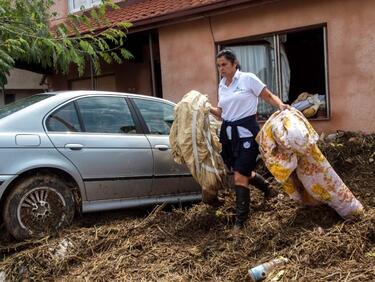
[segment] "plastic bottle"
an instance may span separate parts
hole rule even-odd
[[[258,265],[248,270],[248,273],[251,279],[251,281],[256,282],[264,280],[269,273],[275,268],[280,265],[284,265],[290,261],[286,258],[281,257],[272,260],[268,262]]]

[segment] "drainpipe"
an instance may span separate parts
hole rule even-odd
[[[157,96],[156,89],[155,75],[154,64],[154,60],[152,40],[152,35],[150,31],[149,34],[149,43],[150,61],[151,74],[152,90],[152,94],[153,96]]]

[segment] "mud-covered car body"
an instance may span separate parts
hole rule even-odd
[[[161,203],[197,200],[201,198],[199,186],[192,178],[186,167],[175,163],[171,155],[168,135],[173,119],[173,103],[159,98],[123,93],[91,91],[68,91],[36,95],[0,108],[0,198],[3,218],[9,230],[15,237],[22,238],[49,232],[43,225],[51,229],[58,229],[66,223],[70,223],[74,212],[70,210],[67,215],[65,209],[78,209],[84,212],[89,212]],[[31,226],[42,225],[36,229]]]

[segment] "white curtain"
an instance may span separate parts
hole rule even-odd
[[[267,38],[264,44],[233,46],[229,47],[237,56],[242,71],[251,72],[258,76],[267,86],[273,93],[277,93],[276,74],[273,42],[272,38]],[[288,61],[283,44],[281,44],[280,51],[282,68],[282,91],[281,96],[284,101],[288,101],[290,80],[290,70]],[[270,116],[275,109],[260,98],[258,105],[258,114],[263,118]]]

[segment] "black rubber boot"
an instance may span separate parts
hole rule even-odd
[[[273,197],[277,195],[277,193],[270,185],[267,180],[264,179],[260,174],[256,173],[255,172],[255,176],[249,180],[249,184],[253,185],[255,187],[264,193],[264,197],[266,198],[270,198]]]
[[[246,187],[239,185],[235,185],[236,201],[236,213],[235,226],[238,227],[242,228],[247,220],[248,219],[250,202],[250,190]]]

